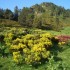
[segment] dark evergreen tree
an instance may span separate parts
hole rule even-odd
[[[19,10],[17,5],[14,9],[14,13],[13,20],[18,21],[18,14]]]
[[[1,19],[4,18],[4,10],[2,9],[0,9],[0,17]]]
[[[11,14],[13,14],[13,13],[10,9],[6,9],[4,13],[4,17],[5,19],[9,19]]]
[[[32,8],[26,8],[24,7],[21,12],[19,16],[19,23],[24,26],[30,26],[31,27],[33,22],[34,14],[34,13]]]

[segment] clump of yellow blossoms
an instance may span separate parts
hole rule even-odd
[[[61,45],[65,44],[65,42],[60,42],[57,44]]]
[[[27,35],[20,37],[22,38],[17,38],[11,42],[10,49],[11,51],[12,49],[13,56],[13,60],[17,63],[21,62],[19,61],[22,60],[23,60],[22,58],[21,60],[21,55],[24,59],[24,61],[26,64],[40,63],[42,59],[48,59],[51,53],[50,50],[51,47],[53,47],[53,44],[52,39],[54,38],[55,39],[53,35],[49,33],[45,33],[47,34],[41,34],[35,35],[27,34]],[[12,37],[12,34],[11,34],[8,36]]]
[[[11,43],[10,43],[12,39],[13,35],[13,33],[6,33],[5,36],[4,40],[6,43],[6,45],[10,46]]]
[[[13,52],[13,61],[17,63],[17,64],[22,62],[22,57],[19,51],[17,52]]]

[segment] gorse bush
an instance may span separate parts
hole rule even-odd
[[[4,41],[8,44],[13,40],[17,38],[18,37],[20,37],[27,34],[27,29],[23,28],[19,29],[21,28],[16,28],[14,27],[10,29],[9,27],[5,28],[8,30],[2,32],[5,32],[3,33],[2,34],[0,37],[4,36],[2,37],[4,37]]]
[[[13,58],[14,62],[18,63],[17,64],[21,63],[32,64],[33,65],[40,64],[43,62],[41,61],[46,62],[51,55],[52,53],[51,52],[51,48],[54,48],[54,43],[55,45],[54,40],[56,40],[56,39],[53,35],[49,33],[41,34],[31,35],[33,34],[28,34],[23,36],[23,34],[20,38],[19,36],[15,39],[13,39],[13,34],[12,33],[8,33],[10,34],[6,35],[4,39],[6,44],[9,49],[10,53],[14,54],[13,55]],[[58,45],[59,41],[57,38],[58,43],[57,41],[57,45]]]

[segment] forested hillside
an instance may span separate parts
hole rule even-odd
[[[0,19],[6,19],[13,20],[19,22],[19,24],[23,25],[25,27],[31,27],[45,29],[50,29],[57,30],[57,28],[60,29],[65,26],[70,26],[70,22],[69,24],[70,20],[70,9],[65,9],[64,7],[58,6],[52,3],[50,3],[44,2],[40,4],[36,4],[30,7],[31,8],[25,7],[21,9],[18,9],[17,5],[14,9],[14,12],[13,12],[9,9],[0,9]]]
[[[39,6],[38,4],[31,6],[33,7],[27,8],[28,7],[23,8],[20,14],[18,19],[19,23],[23,25],[23,26],[32,27],[46,29],[53,29],[55,30],[58,29],[56,28],[61,29],[61,27],[65,26],[69,26],[70,25],[69,21],[70,17],[70,11],[68,8],[67,10],[60,6],[58,6],[52,3],[48,3],[44,2],[45,3],[41,3]],[[68,22],[65,22],[66,21]]]

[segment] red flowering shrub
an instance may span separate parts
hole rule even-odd
[[[70,36],[66,35],[58,35],[60,36],[56,36],[59,40],[59,42],[66,42],[70,40]]]

